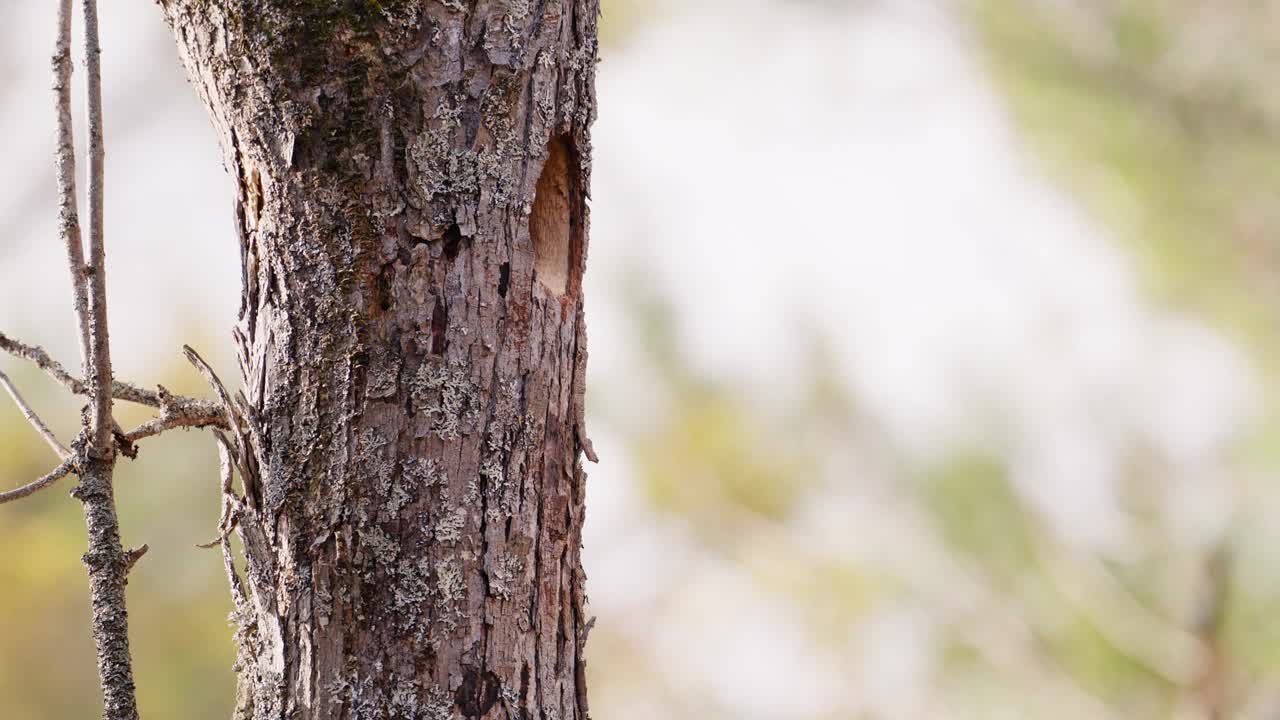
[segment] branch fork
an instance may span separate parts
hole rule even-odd
[[[88,124],[87,254],[81,234],[76,185],[76,158],[72,124],[71,74],[72,0],[57,1],[58,29],[52,63],[57,125],[56,160],[60,235],[65,246],[82,361],[83,379],[74,376],[42,349],[0,335],[0,350],[33,363],[74,394],[88,397],[80,434],[68,449],[21,395],[6,374],[0,373],[0,385],[61,462],[53,470],[29,484],[0,494],[0,505],[31,496],[73,473],[81,480],[71,493],[83,504],[89,547],[83,558],[89,577],[93,632],[102,690],[104,720],[139,720],[129,641],[125,588],[130,570],[149,549],[145,544],[126,550],[122,545],[113,488],[116,453],[135,458],[137,441],[177,427],[211,427],[232,430],[240,458],[248,444],[243,425],[220,383],[216,383],[220,404],[174,395],[161,386],[152,392],[113,378],[107,317],[104,233],[104,140],[97,0],[82,0]],[[125,433],[111,414],[115,399],[156,408],[159,416]],[[225,499],[220,527],[225,554],[230,552],[225,536],[234,525],[233,497]],[[201,360],[197,366],[210,378],[213,372]],[[220,450],[226,458],[225,439],[220,437]]]

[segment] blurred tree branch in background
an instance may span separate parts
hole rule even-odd
[[[1007,91],[1013,114],[1050,167],[1136,251],[1148,283],[1160,299],[1215,319],[1252,343],[1272,378],[1280,368],[1280,208],[1273,199],[1280,186],[1280,92],[1273,81],[1280,54],[1280,5],[1273,1],[1231,0],[1210,3],[1191,0],[1092,0],[1064,3],[1041,0],[983,0],[974,3],[973,18],[995,76]]]

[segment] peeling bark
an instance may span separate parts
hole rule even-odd
[[[236,210],[245,283],[236,335],[245,390],[232,399],[235,460],[248,498],[237,529],[244,541],[247,597],[240,610],[239,719],[499,718],[562,720],[588,717],[582,654],[588,628],[580,553],[584,500],[582,404],[586,352],[581,283],[586,248],[598,0],[333,0],[160,0],[191,78],[209,111],[238,190]],[[551,234],[566,245],[536,249]]]

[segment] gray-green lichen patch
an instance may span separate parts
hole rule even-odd
[[[390,698],[390,705],[393,711],[405,718],[417,718],[423,716],[419,711],[418,695],[419,691],[417,680],[412,677],[404,677],[393,674],[391,681],[392,687]]]
[[[480,124],[483,130],[470,145],[460,145],[458,139],[464,135],[463,116],[470,101],[461,93],[447,93],[441,97],[425,129],[410,139],[406,150],[410,192],[408,204],[438,221],[449,216],[450,209],[455,216],[471,217],[480,209],[483,199],[500,208],[522,200],[519,169],[525,157],[513,118],[516,96],[520,93],[512,81],[498,76],[479,99]]]
[[[317,587],[313,595],[314,600],[313,605],[315,614],[318,621],[322,627],[327,625],[332,616],[333,608],[333,598],[332,594],[327,587]]]
[[[534,100],[541,122],[549,126],[554,120],[555,113],[557,84],[552,73],[557,61],[556,55],[549,51],[544,50],[539,53],[537,60],[537,66],[542,73],[546,75],[545,79],[537,76],[534,80]]]
[[[426,557],[416,558],[402,558],[396,570],[396,581],[393,589],[395,606],[399,614],[399,621],[405,628],[420,628],[419,638],[426,635],[425,630],[428,624],[422,621],[422,616],[431,598],[432,592],[429,582],[430,574],[430,562]]]
[[[422,365],[410,383],[411,396],[415,410],[429,420],[431,429],[440,439],[451,440],[472,429],[476,421],[475,387],[466,368],[459,366],[447,367],[434,358],[429,358]]]
[[[437,620],[451,630],[457,627],[458,621],[462,616],[460,604],[465,601],[465,588],[461,570],[457,560],[449,557],[436,564],[436,596],[438,615]]]
[[[484,48],[489,59],[495,66],[508,66],[519,61],[524,47],[525,27],[532,11],[529,0],[508,0],[506,8],[496,7],[490,11],[488,30],[485,35]]]
[[[362,530],[361,536],[362,547],[375,559],[377,565],[388,571],[393,571],[400,552],[400,545],[383,530],[375,525],[371,524]]]
[[[504,554],[497,567],[490,572],[489,591],[495,596],[503,600],[510,600],[516,590],[524,570],[524,562],[519,558],[510,554]]]
[[[398,390],[399,377],[402,361],[399,355],[380,346],[374,353],[369,367],[367,379],[367,397],[377,399],[381,399],[394,397]]]
[[[352,688],[350,683],[345,677],[336,677],[325,685],[325,689],[334,703],[339,704],[345,703],[352,693]]]
[[[500,458],[494,455],[489,455],[484,460],[481,466],[480,473],[481,477],[485,479],[488,487],[498,487],[503,485],[506,479]]]
[[[392,517],[397,517],[402,509],[408,505],[414,499],[406,485],[405,477],[401,476],[395,479],[390,488],[384,507],[385,511]]]
[[[452,720],[454,704],[453,699],[450,694],[438,685],[433,685],[428,694],[424,709],[423,720]]]
[[[357,444],[357,457],[363,462],[375,457],[379,450],[388,445],[390,441],[387,437],[374,428],[365,428],[359,433]]]
[[[461,538],[466,523],[467,515],[465,508],[459,507],[442,514],[434,529],[434,537],[438,542],[448,545],[456,544]]]
[[[410,203],[421,209],[437,195],[453,194],[460,195],[476,195],[479,189],[478,154],[474,149],[457,149],[454,140],[455,133],[461,126],[462,104],[457,97],[442,98],[432,118],[431,127],[415,137],[409,145],[408,154],[411,179],[418,193],[410,197]]]
[[[440,483],[444,480],[443,475],[438,469],[434,459],[421,457],[411,457],[405,459],[402,464],[403,478],[416,488],[427,489]]]

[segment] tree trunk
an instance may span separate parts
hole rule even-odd
[[[585,256],[599,0],[160,0],[184,61],[220,137],[227,169],[235,176],[244,286],[237,339],[245,390],[232,403],[241,423],[232,440],[245,495],[238,531],[244,542],[246,577],[237,599],[240,649],[237,719],[306,719],[587,718],[583,648],[588,628],[580,554],[585,479],[578,456],[591,453],[582,429],[585,347],[581,282]]]

